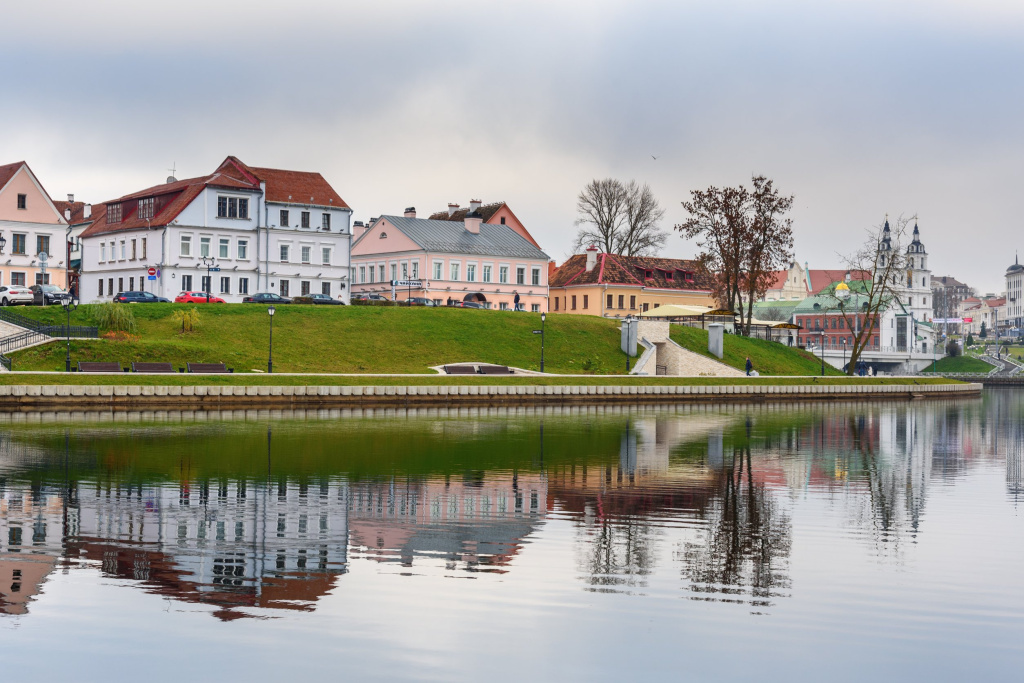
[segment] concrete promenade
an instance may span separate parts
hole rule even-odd
[[[711,403],[785,401],[908,400],[926,398],[971,398],[980,396],[982,384],[863,385],[817,384],[804,385],[635,386],[554,385],[538,386],[432,385],[410,386],[185,386],[95,385],[0,385],[0,409],[40,409],[51,410],[158,407],[214,408],[256,406],[350,407],[471,406],[491,405],[498,406],[586,404]]]

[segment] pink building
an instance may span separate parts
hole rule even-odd
[[[522,310],[538,312],[546,310],[549,259],[506,205],[494,204],[484,207],[474,200],[466,210],[450,204],[448,215],[436,214],[429,219],[416,219],[415,209],[407,209],[404,216],[381,216],[360,234],[358,223],[353,231],[357,238],[352,248],[353,294],[381,294],[390,299],[427,298],[439,305],[462,302],[476,302],[490,309],[511,310],[518,293]],[[419,281],[420,287],[392,286],[392,281]]]
[[[22,161],[0,166],[0,235],[5,240],[0,252],[0,285],[18,285],[51,284],[66,287],[65,274],[68,263],[67,222],[27,164]]]

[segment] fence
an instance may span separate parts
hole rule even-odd
[[[70,337],[93,338],[98,338],[98,328],[90,326],[73,326],[44,324],[38,321],[11,311],[7,308],[0,307],[0,319],[20,327],[52,337],[67,337],[70,330]]]

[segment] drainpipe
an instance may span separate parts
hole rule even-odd
[[[159,272],[160,296],[166,296],[164,281],[164,270],[166,266],[166,239],[168,226],[165,224],[162,232],[161,241],[161,255]]]

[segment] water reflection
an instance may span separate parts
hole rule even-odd
[[[53,573],[97,568],[103,576],[175,601],[204,605],[220,620],[312,611],[353,571],[373,567],[495,577],[511,572],[551,525],[569,524],[577,584],[588,592],[646,594],[655,575],[674,573],[677,594],[691,600],[739,604],[760,612],[790,598],[794,588],[793,547],[804,522],[796,506],[810,495],[842,513],[845,528],[855,530],[866,552],[895,563],[927,528],[928,487],[954,481],[977,465],[1005,462],[1007,493],[1014,502],[1021,497],[1024,400],[1016,391],[992,391],[981,401],[924,403],[485,410],[335,411],[107,414],[6,414],[0,422],[0,612],[24,616]]]

